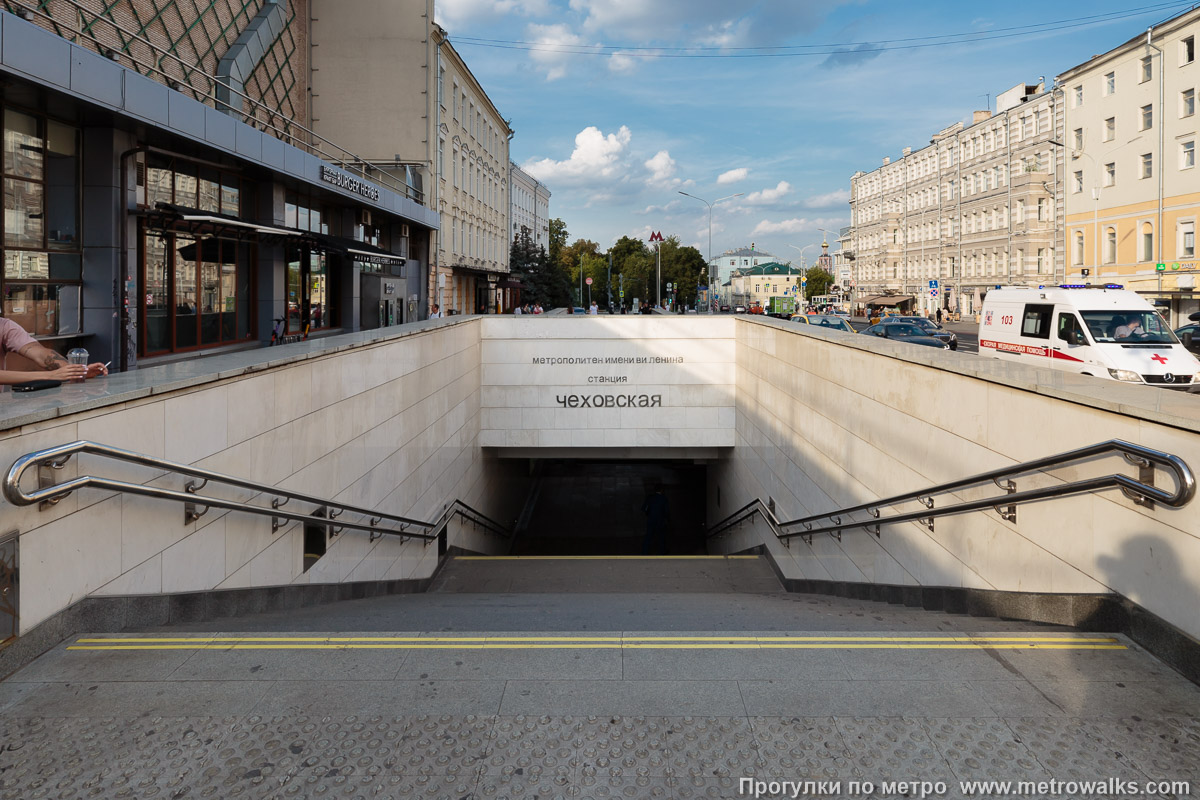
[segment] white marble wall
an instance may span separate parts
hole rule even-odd
[[[728,447],[734,444],[735,372],[734,320],[727,317],[604,316],[563,316],[490,317],[483,320],[481,383],[481,445],[498,447]],[[575,398],[575,406],[565,405],[560,398]],[[630,363],[605,363],[610,359],[628,359]]]
[[[0,464],[7,466],[22,453],[82,438],[300,491],[420,519],[434,519],[455,496],[496,517],[513,516],[496,484],[506,480],[494,462],[485,461],[478,446],[480,341],[478,321],[467,321],[235,378],[208,382],[187,390],[103,408],[5,432],[0,440]],[[185,524],[181,506],[166,501],[87,490],[71,495],[50,511],[14,507],[0,500],[3,530],[20,530],[21,605],[20,628],[24,632],[85,596],[165,593],[316,582],[323,583],[425,577],[436,565],[436,547],[385,537],[370,543],[366,534],[347,530],[331,541],[327,553],[306,573],[302,569],[303,535],[299,523],[272,533],[269,518],[215,509],[196,522]],[[136,467],[84,457],[72,459],[62,475],[98,474],[181,489],[185,480]],[[223,497],[251,497],[250,493],[211,484],[206,490]],[[482,549],[498,547],[499,541],[461,542],[452,537],[451,543]]]
[[[816,334],[741,320],[737,333],[737,443],[732,456],[710,470],[710,520],[719,520],[755,496],[774,499],[780,519],[791,519],[913,490],[1115,438],[1174,453],[1200,470],[1200,417],[1166,416],[1164,408],[1200,410],[1200,400],[1142,387],[1115,402],[1111,383],[1073,377],[1082,388],[1058,391],[1059,373],[1023,373],[1008,381],[993,362],[971,356],[928,350],[904,360],[863,345],[850,335]],[[789,577],[1056,593],[1118,592],[1193,635],[1200,635],[1200,516],[1196,507],[1143,509],[1115,490],[1019,507],[1015,525],[991,511],[937,519],[934,533],[915,523],[885,526],[880,539],[861,529],[846,531],[841,540],[819,536],[810,547],[797,538],[786,549],[759,523],[717,540],[721,552],[734,552],[765,541]],[[1117,457],[1017,480],[1020,489],[1115,472],[1136,476],[1136,470]],[[960,494],[965,499],[986,497],[986,487]]]

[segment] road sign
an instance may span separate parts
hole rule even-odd
[[[1166,267],[1166,263],[1157,263],[1156,266],[1156,271],[1165,271]]]
[[[623,289],[622,289],[620,290],[619,291],[619,296],[622,300],[624,298],[625,294]]]
[[[940,286],[938,280],[929,280],[929,289],[936,289]]]
[[[938,296],[939,290],[936,288],[932,288],[929,293],[931,297],[935,297]]]
[[[585,281],[585,283],[589,286],[593,284],[593,280],[591,277],[587,277]]]

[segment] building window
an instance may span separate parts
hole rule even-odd
[[[1189,64],[1195,61],[1195,36],[1191,36],[1184,38],[1181,42],[1181,65]]]
[[[1085,244],[1084,233],[1081,231],[1076,231],[1074,235],[1074,261],[1075,265],[1079,266],[1083,265],[1085,256]]]
[[[1046,248],[1038,248],[1037,253],[1037,272],[1041,273],[1046,271],[1046,266],[1047,262],[1046,257]]]
[[[1074,97],[1074,107],[1081,107],[1084,102],[1084,95],[1083,86],[1080,85],[1075,87],[1073,91]]]
[[[1105,231],[1105,263],[1112,264],[1116,262],[1117,256],[1117,235],[1115,227],[1108,227]]]
[[[1037,221],[1042,222],[1047,221],[1047,213],[1048,205],[1047,198],[1038,198],[1037,203]]]
[[[1105,120],[1104,127],[1104,141],[1107,142],[1113,141],[1115,137],[1115,117],[1110,117]]]
[[[1141,156],[1141,178],[1145,179],[1153,177],[1153,155],[1150,153],[1146,153]]]
[[[0,245],[4,265],[0,280],[3,300],[2,313],[36,337],[79,333],[82,266],[79,232],[80,181],[79,134],[78,129],[41,116],[3,109],[3,171],[4,205],[3,234]]]
[[[1141,75],[1140,82],[1149,82],[1152,78],[1152,56],[1146,56],[1141,59]]]
[[[1195,140],[1181,143],[1181,148],[1180,169],[1192,169],[1195,165]]]
[[[1195,220],[1188,220],[1178,222],[1179,258],[1191,258],[1195,256]]]
[[[1115,184],[1115,162],[1111,162],[1104,165],[1104,187],[1110,187]]]
[[[1074,130],[1074,149],[1078,151],[1082,151],[1084,146],[1084,132],[1082,127]]]
[[[1079,170],[1074,173],[1073,178],[1073,185],[1072,189],[1074,193],[1081,193],[1083,190],[1084,181],[1083,176],[1083,171]]]
[[[1104,94],[1107,96],[1114,94],[1115,90],[1115,72],[1110,72],[1105,75],[1105,90]]]
[[[1140,120],[1141,122],[1141,130],[1150,130],[1153,126],[1153,105],[1146,105],[1141,108]]]
[[[1189,117],[1195,114],[1195,88],[1185,90],[1181,93],[1180,112],[1180,117]]]
[[[1147,222],[1142,224],[1141,245],[1141,261],[1148,262],[1154,260],[1154,240],[1153,227],[1151,223]]]

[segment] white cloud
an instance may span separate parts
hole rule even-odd
[[[661,150],[643,164],[650,171],[650,175],[647,179],[647,185],[658,187],[670,188],[681,183],[680,179],[672,179],[676,169],[676,162],[670,156],[668,150]]]
[[[804,207],[816,209],[837,207],[845,205],[849,202],[850,197],[850,193],[848,189],[840,189],[829,193],[811,197],[804,201]]]
[[[739,182],[747,178],[750,169],[742,167],[729,170],[721,174],[717,180],[717,185],[730,184]]]
[[[608,60],[608,67],[611,72],[622,74],[627,74],[633,72],[636,68],[637,60],[630,56],[616,51]]]
[[[435,5],[435,21],[452,32],[455,24],[469,21],[473,22],[492,17],[508,16],[513,14],[530,17],[548,15],[552,10],[548,0],[439,0]]]
[[[549,158],[526,162],[522,168],[537,179],[549,183],[576,185],[597,182],[607,182],[620,173],[632,136],[627,126],[623,126],[615,133],[605,135],[596,126],[590,126],[576,134],[574,150],[568,159],[559,162]]]
[[[533,24],[527,27],[527,36],[540,47],[530,51],[530,57],[546,71],[546,80],[553,81],[566,76],[568,60],[572,57],[570,51],[573,46],[583,45],[587,42],[564,24],[542,25]]]
[[[702,45],[727,47],[781,42],[799,33],[811,30],[825,15],[848,0],[758,0],[754,3],[732,3],[724,0],[570,0],[569,7],[584,17],[584,30],[623,40],[689,42]]]
[[[798,218],[777,222],[773,222],[766,220],[760,221],[753,230],[751,235],[779,233],[795,233],[812,229],[812,224],[809,220]]]
[[[766,189],[749,194],[745,199],[744,203],[751,204],[765,204],[774,202],[791,192],[791,185],[785,181],[780,181],[774,189]]]
[[[841,226],[846,224],[845,220],[834,218],[818,218],[814,219],[798,218],[793,218],[776,222],[765,220],[760,221],[753,230],[751,235],[782,233],[792,234],[815,231],[820,228],[824,228],[828,230],[836,230]]]

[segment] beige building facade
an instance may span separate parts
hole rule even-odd
[[[549,204],[551,193],[549,188],[519,167],[516,163],[510,161],[509,168],[510,197],[511,209],[510,216],[511,224],[510,241],[515,240],[523,228],[527,229],[534,246],[549,249]]]
[[[434,0],[359,0],[351,16],[337,0],[310,0],[313,9],[312,38],[321,65],[313,75],[313,126],[318,133],[341,142],[370,161],[404,173],[420,192],[423,201],[439,214],[442,227],[429,235],[430,265],[424,303],[438,303],[446,313],[484,313],[495,311],[508,281],[509,207],[508,171],[511,128],[433,18]]]
[[[1058,76],[1065,106],[1066,202],[1065,232],[1069,250],[1068,277],[1071,282],[1118,283],[1141,293],[1157,305],[1173,326],[1200,307],[1196,290],[1197,265],[1195,235],[1200,209],[1200,173],[1196,167],[1197,124],[1196,95],[1200,90],[1200,66],[1195,45],[1200,36],[1200,10],[1190,10]]]
[[[1061,273],[1061,253],[1055,226],[1062,213],[1056,173],[1059,159],[1054,142],[1058,101],[1040,82],[1034,85],[1021,84],[997,96],[997,111],[975,111],[970,126],[959,122],[936,133],[928,146],[915,151],[907,147],[898,161],[887,158],[877,170],[856,173],[851,180],[852,225],[842,237],[852,284],[851,301],[860,306],[872,297],[888,296],[915,313],[932,314],[938,309],[969,315],[978,312],[985,291],[997,285],[1037,285],[1054,281]]]

